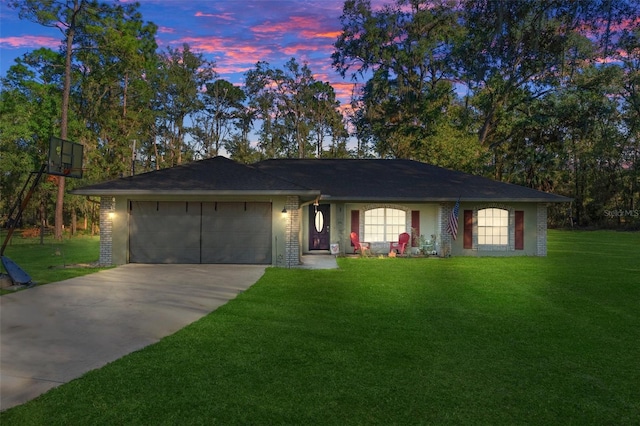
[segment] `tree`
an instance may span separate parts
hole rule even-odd
[[[329,83],[316,81],[309,86],[309,99],[304,100],[309,104],[310,108],[309,121],[311,142],[315,145],[316,157],[320,158],[325,156],[325,148],[324,144],[326,139],[330,139],[332,143],[328,152],[331,157],[339,156],[339,141],[348,137],[343,120],[345,120],[339,110],[340,103],[336,98],[335,92],[333,88]]]
[[[61,100],[59,95],[65,58],[54,51],[42,48],[24,55],[16,60],[15,64],[9,68],[6,77],[2,79],[2,90],[0,94],[0,168],[3,172],[0,176],[0,195],[2,211],[6,211],[13,204],[29,173],[36,170],[47,161],[49,136],[58,133]]]
[[[368,122],[365,127],[363,122],[356,128],[366,129],[367,137],[371,138],[379,155],[404,158],[416,158],[422,156],[426,141],[436,134],[438,122],[453,98],[453,83],[456,71],[451,67],[451,55],[455,40],[462,35],[457,9],[448,1],[398,0],[379,11],[372,11],[369,0],[347,0],[344,5],[343,14],[341,18],[342,32],[334,46],[333,65],[344,77],[349,73],[353,79],[368,79],[361,94],[363,112],[359,119]]]
[[[84,13],[88,13],[97,7],[96,1],[78,0],[55,1],[51,0],[22,0],[9,2],[9,6],[19,10],[20,19],[27,19],[42,25],[57,28],[61,31],[64,37],[63,49],[65,54],[64,82],[62,92],[62,97],[60,127],[60,136],[63,140],[68,138],[68,121],[71,86],[72,62],[74,40],[80,18]],[[55,237],[61,240],[63,227],[63,212],[65,189],[65,179],[63,175],[58,180],[58,189],[55,213]]]
[[[248,101],[248,109],[254,120],[261,122],[259,147],[266,158],[273,158],[282,156],[303,158],[315,156],[322,152],[322,145],[325,136],[340,138],[344,132],[343,120],[338,120],[339,112],[339,104],[335,98],[335,94],[328,83],[317,81],[307,63],[300,66],[293,57],[280,69],[275,69],[265,62],[258,62],[255,68],[245,74],[245,89]]]
[[[130,173],[133,142],[151,139],[152,126],[155,119],[151,105],[154,96],[148,77],[157,66],[155,35],[156,29],[155,25],[143,22],[136,4],[103,7],[90,19],[85,19],[77,35],[78,45],[77,59],[81,64],[75,95],[78,114],[83,116],[87,129],[91,130],[88,159],[96,165],[92,170],[94,179],[110,179]]]
[[[314,81],[311,71],[306,63],[301,67],[293,57],[285,65],[283,69],[270,70],[270,77],[280,115],[283,119],[281,123],[276,123],[278,133],[280,134],[288,157],[293,157],[296,153],[299,158],[305,158],[308,150],[310,127],[308,121],[309,111],[310,87]]]
[[[494,177],[502,179],[505,166],[504,157],[509,150],[508,145],[518,131],[516,111],[525,109],[538,99],[556,90],[561,90],[584,65],[607,56],[614,36],[614,28],[628,20],[633,23],[638,15],[638,7],[632,8],[630,2],[592,1],[540,0],[522,2],[465,0],[463,16],[467,34],[455,51],[462,78],[473,94],[470,104],[482,118],[478,133],[479,143],[493,151]]]
[[[276,95],[271,86],[271,69],[269,64],[263,61],[259,61],[254,68],[245,73],[245,93],[247,97],[247,113],[248,119],[252,122],[261,121],[261,127],[258,133],[259,139],[258,143],[260,152],[267,158],[275,158],[281,156],[282,146],[275,131],[275,125],[280,119],[276,101]]]
[[[188,44],[183,44],[182,50],[169,48],[160,56],[160,66],[157,73],[153,75],[154,89],[157,96],[155,103],[156,112],[159,112],[157,128],[159,133],[158,137],[164,142],[162,154],[164,158],[163,163],[167,166],[172,166],[183,163],[183,153],[191,150],[186,146],[185,141],[186,130],[185,119],[202,110],[203,106],[200,93],[216,76],[213,63],[204,59],[202,54],[192,52]]]
[[[224,143],[229,138],[235,123],[242,118],[246,96],[240,87],[236,86],[225,80],[216,80],[215,82],[206,84],[206,90],[202,94],[202,101],[204,108],[194,116],[194,126],[191,131],[195,141],[199,146],[199,153],[202,158],[217,156]]]
[[[521,105],[526,105],[551,90],[558,75],[557,70],[563,69],[563,62],[570,43],[574,40],[574,31],[578,24],[577,17],[579,10],[579,3],[569,4],[563,0],[545,1],[540,0],[525,2],[490,2],[467,0],[464,4],[464,16],[467,35],[456,51],[464,80],[473,94],[471,105],[478,111],[482,120],[478,132],[478,140],[484,146],[493,150],[495,178],[502,179],[504,145],[512,136],[513,112]]]
[[[640,205],[640,28],[636,27],[625,30],[620,36],[616,58],[622,65],[623,70],[621,79],[620,94],[622,101],[621,111],[622,110],[625,134],[625,146],[623,150],[622,187],[623,195],[620,200],[620,207],[630,211],[637,210]]]
[[[247,107],[241,112],[239,113],[235,122],[236,131],[225,143],[225,148],[232,159],[241,163],[248,164],[253,163],[260,160],[260,153],[256,148],[252,147],[249,140],[249,136],[252,126],[253,116],[251,111]]]
[[[565,143],[568,154],[566,169],[571,175],[575,208],[575,216],[579,224],[592,224],[600,222],[604,217],[604,209],[611,206],[611,202],[620,186],[619,182],[622,156],[621,148],[620,117],[617,101],[609,95],[615,90],[617,69],[592,66],[586,68],[574,77],[574,85],[562,93],[559,116],[565,131]]]

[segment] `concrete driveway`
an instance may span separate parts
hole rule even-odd
[[[206,315],[247,289],[263,275],[266,267],[253,265],[160,265],[128,264],[117,268],[34,288],[0,297],[0,409],[3,410],[28,401],[54,387],[63,384],[132,352],[154,343]]]

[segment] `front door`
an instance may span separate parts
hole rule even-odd
[[[329,250],[330,246],[329,226],[330,222],[330,204],[322,204],[317,206],[311,205],[309,207],[309,250]]]

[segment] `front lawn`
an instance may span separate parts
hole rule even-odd
[[[341,258],[339,270],[291,270],[270,268],[256,285],[212,314],[155,344],[55,389],[33,401],[2,413],[2,425],[57,424],[336,424],[577,424],[637,424],[640,420],[640,233],[549,231],[549,257],[418,259],[388,258]]]
[[[12,260],[31,277],[37,285],[45,284],[92,273],[101,269],[96,266],[99,255],[99,236],[78,236],[57,240],[50,236],[45,237],[41,245],[39,238],[23,238],[16,232],[6,248],[4,255]],[[0,234],[0,241],[4,241],[6,234],[6,230]],[[0,294],[13,292],[13,290],[0,290]]]

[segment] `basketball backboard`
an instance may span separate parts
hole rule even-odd
[[[83,172],[83,145],[55,137],[51,137],[49,151],[48,168],[46,173],[50,174],[75,178],[82,178]]]

